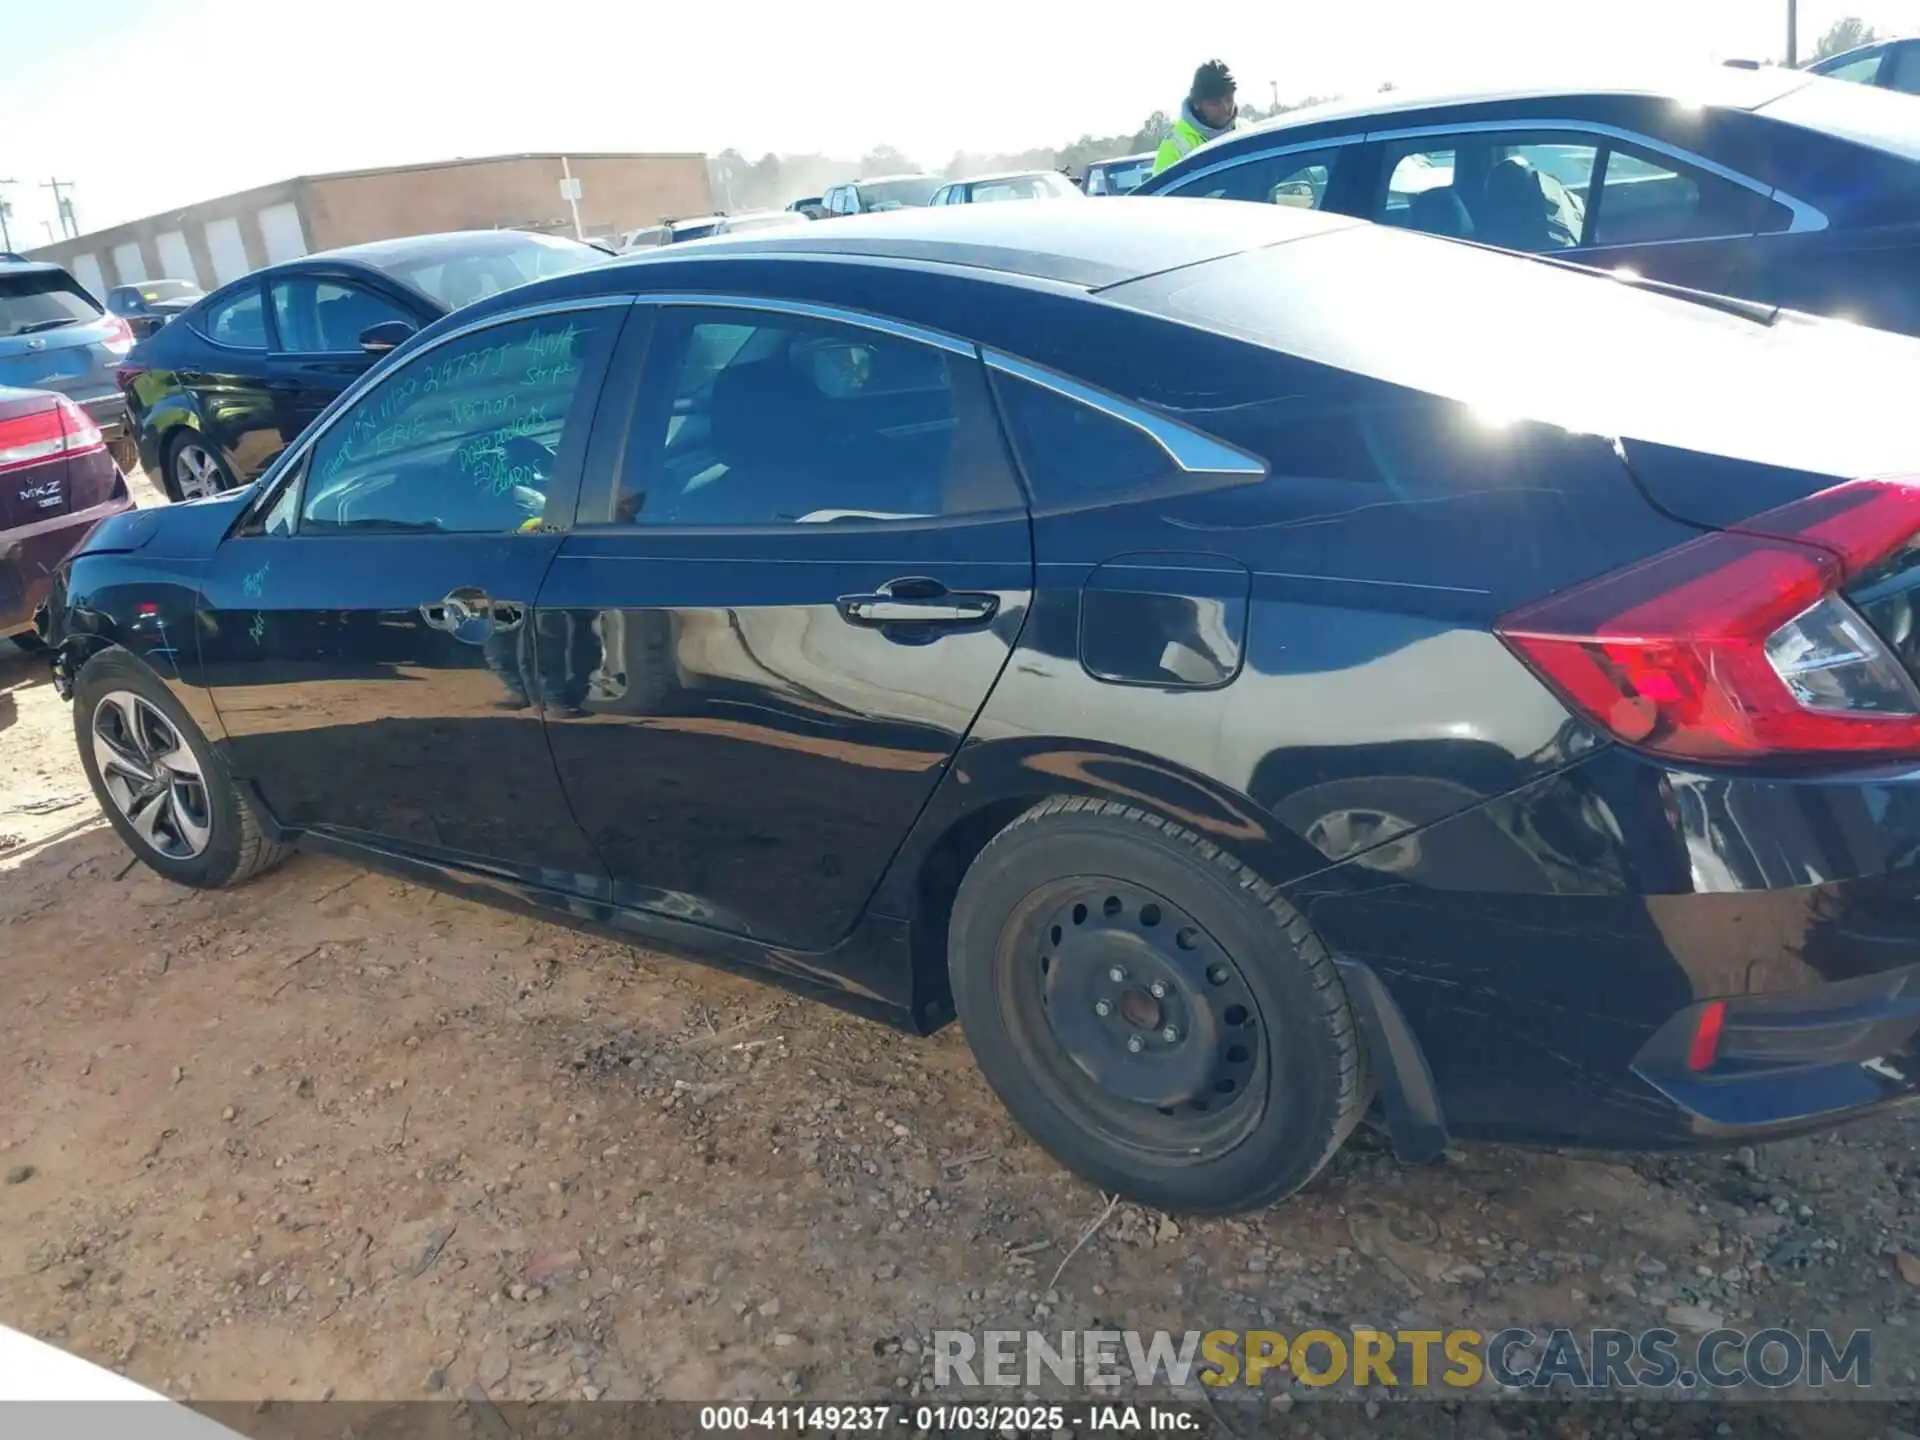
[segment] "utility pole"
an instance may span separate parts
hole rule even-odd
[[[12,213],[11,203],[0,195],[0,251],[9,251],[13,249],[8,222]],[[18,182],[10,178],[0,179],[0,187],[10,186]]]
[[[1277,80],[1270,80],[1272,99],[1275,114],[1279,114],[1279,97],[1278,93]]]
[[[1797,16],[1797,0],[1787,0],[1787,28],[1786,67],[1797,68],[1797,41],[1798,37]]]
[[[51,189],[54,194],[56,212],[63,238],[78,238],[79,230],[74,214],[71,198],[62,192],[73,188],[75,182],[64,182],[52,177],[40,187]]]

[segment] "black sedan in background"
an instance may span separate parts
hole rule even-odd
[[[530,281],[602,263],[610,252],[566,239],[515,231],[479,231],[409,237],[332,250],[257,271],[206,296],[136,347],[117,371],[144,465],[174,500],[212,494],[256,477],[343,389],[407,336],[459,307]]]
[[[106,309],[126,320],[134,335],[141,338],[152,334],[189,307],[205,293],[195,282],[175,279],[160,279],[113,287],[106,296]]]
[[[1172,202],[944,207],[661,252],[493,297],[415,336],[355,387],[248,492],[107,520],[57,580],[46,628],[90,782],[133,854],[172,882],[209,888],[243,882],[297,843],[629,939],[679,946],[920,1031],[958,1017],[987,1078],[1034,1138],[1099,1186],[1170,1211],[1252,1207],[1293,1191],[1323,1166],[1374,1098],[1402,1153],[1430,1156],[1453,1135],[1645,1148],[1778,1135],[1905,1101],[1920,1088],[1920,548],[1920,483],[1850,478],[1920,473],[1920,342],[1868,329],[1654,294],[1612,278],[1300,209]]]
[[[1673,85],[1634,89],[1525,89],[1442,99],[1395,93],[1299,110],[1201,147],[1140,187],[1139,196],[1207,197],[1324,209],[1389,225],[1630,273],[1642,278],[1920,335],[1920,109],[1910,97],[1790,70],[1712,67]]]

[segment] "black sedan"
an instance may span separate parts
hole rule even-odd
[[[514,231],[480,231],[409,237],[322,252],[252,273],[208,295],[134,348],[118,372],[143,463],[175,501],[212,494],[256,477],[343,389],[407,336],[459,307],[524,283],[603,262],[610,252],[562,238]]]
[[[1534,89],[1423,99],[1399,92],[1297,111],[1201,147],[1141,187],[1135,195],[1210,197],[1331,210],[1398,227],[1637,274],[1648,279],[1920,334],[1920,126],[1912,98],[1790,70],[1713,67],[1677,86],[1634,89]]]
[[[674,945],[920,1032],[959,1017],[987,1078],[1038,1142],[1098,1185],[1174,1211],[1256,1206],[1306,1183],[1376,1098],[1401,1153],[1429,1156],[1452,1135],[1647,1147],[1778,1136],[1909,1099],[1920,1085],[1920,623],[1920,484],[1852,476],[1920,473],[1920,343],[1868,329],[1678,299],[1571,269],[1297,209],[1178,202],[927,210],[648,256],[497,296],[429,327],[352,388],[248,491],[107,521],[59,575],[45,627],[89,778],[121,837],[159,875],[201,888],[245,881],[296,844],[631,940]]]

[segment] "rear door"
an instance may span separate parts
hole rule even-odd
[[[977,359],[970,346],[838,312],[722,300],[659,307],[649,341],[622,359],[632,378],[608,385],[606,454],[592,461],[575,532],[563,544],[538,601],[538,632],[570,657],[569,719],[548,726],[566,797],[611,871],[615,901],[801,949],[823,949],[848,933],[991,690],[1022,626],[1033,582],[1029,524]]]
[[[281,444],[292,444],[330,402],[379,357],[361,348],[358,336],[371,326],[396,319],[418,329],[438,318],[379,290],[357,277],[320,271],[295,271],[273,274],[267,286],[271,326],[267,372]]]
[[[317,432],[261,515],[223,543],[205,571],[199,627],[201,654],[236,772],[254,781],[275,817],[290,825],[432,860],[491,871],[546,890],[604,895],[606,875],[567,808],[542,731],[546,715],[567,710],[567,655],[534,631],[531,605],[562,538],[553,520],[572,515],[579,466],[605,361],[628,307],[583,300],[565,309],[495,316],[412,353]]]

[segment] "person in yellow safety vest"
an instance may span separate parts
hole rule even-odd
[[[1180,115],[1156,153],[1153,173],[1158,174],[1204,143],[1233,130],[1237,110],[1235,79],[1225,63],[1216,59],[1202,64],[1195,73],[1190,94],[1182,105]]]

